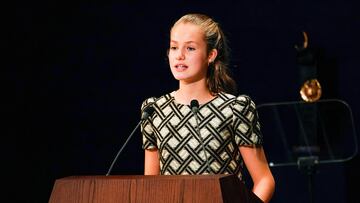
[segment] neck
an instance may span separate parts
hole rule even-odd
[[[202,80],[194,83],[184,83],[180,82],[179,88],[180,89],[176,91],[175,96],[175,100],[180,103],[185,104],[190,104],[191,100],[196,99],[201,104],[203,104],[209,101],[214,98],[214,95],[212,95],[206,84],[206,80]]]

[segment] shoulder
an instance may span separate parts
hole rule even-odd
[[[242,103],[245,104],[254,104],[254,102],[251,98],[250,96],[246,95],[240,95],[236,97],[236,102]]]
[[[245,114],[249,114],[250,113],[252,114],[256,112],[256,107],[255,103],[250,96],[246,95],[238,95],[234,101],[233,107],[236,111],[241,112]]]
[[[223,92],[219,92],[221,93],[218,93],[218,98],[221,102],[222,103],[232,104],[236,99],[236,96],[228,93]]]
[[[220,92],[219,97],[223,98],[223,100],[228,102],[232,107],[236,109],[241,110],[244,108],[248,108],[255,109],[255,103],[250,96],[245,94],[239,95],[236,96],[231,94],[225,93],[221,93]]]
[[[166,94],[165,94],[159,97],[151,97],[147,98],[142,102],[141,109],[143,109],[148,106],[151,105],[161,106],[164,103],[170,101],[173,97],[172,93],[168,93]]]
[[[142,103],[141,108],[142,110],[148,106],[152,104],[156,101],[157,98],[155,97],[148,97],[150,98],[146,98]]]
[[[254,102],[251,98],[251,97],[245,94],[240,95],[236,96],[228,93],[221,92],[220,94],[219,92],[219,97],[223,99],[225,101],[233,101],[231,102],[236,103],[249,104],[254,103]]]

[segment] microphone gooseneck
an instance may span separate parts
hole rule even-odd
[[[109,176],[111,172],[113,167],[117,160],[119,156],[128,142],[140,125],[140,124],[150,116],[152,115],[155,110],[154,107],[153,108],[151,103],[149,106],[145,107],[144,111],[143,112],[140,120],[127,139],[120,149],[112,162],[110,167],[109,168],[107,174],[106,172],[106,176]]]
[[[193,113],[195,117],[196,123],[196,131],[198,135],[205,157],[207,166],[207,170],[210,175],[211,171],[211,170],[207,154],[205,148],[204,144],[203,139],[201,136],[199,126],[199,120],[198,115],[199,107],[199,103],[196,99],[192,99],[194,100],[191,100],[190,105],[191,110]]]

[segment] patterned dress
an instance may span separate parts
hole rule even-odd
[[[155,110],[151,117],[144,121],[141,126],[141,130],[143,137],[143,149],[158,149],[160,160],[160,171],[162,175],[184,175],[207,174],[235,174],[242,180],[243,160],[239,151],[239,146],[245,146],[254,147],[261,146],[263,142],[257,112],[254,103],[249,96],[244,95],[236,96],[224,93],[219,93],[210,101],[204,104],[200,105],[196,116],[191,110],[191,106],[177,103],[174,98],[175,91],[157,98],[153,97],[145,100],[142,105],[142,110],[149,105],[153,105]]]

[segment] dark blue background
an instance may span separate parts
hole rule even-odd
[[[100,3],[90,2],[15,2],[9,9],[10,13],[5,16],[5,49],[2,99],[4,103],[1,108],[4,120],[2,130],[5,179],[12,183],[7,194],[16,202],[47,202],[56,179],[72,175],[101,175],[106,173],[116,153],[139,120],[141,101],[150,96],[158,96],[176,89],[178,83],[172,78],[166,59],[170,26],[181,16],[189,12],[207,13],[220,23],[229,40],[232,51],[231,66],[241,94],[250,95],[257,104],[272,102],[300,100],[295,45],[303,42],[301,31],[308,32],[310,46],[321,51],[321,66],[319,74],[324,90],[324,98],[337,98],[348,102],[352,108],[357,131],[359,127],[360,98],[358,81],[360,62],[360,16],[358,3],[351,1],[330,0],[326,1],[267,1],[183,1],[153,2],[129,1]],[[318,202],[358,202],[357,190],[359,157],[348,163],[321,167],[315,178],[315,189]],[[278,183],[273,202],[307,202],[307,178],[295,168],[281,168],[272,170]],[[141,147],[141,136],[138,130],[114,167],[113,174],[143,174],[143,151]],[[264,139],[271,139],[271,135],[265,135]]]

